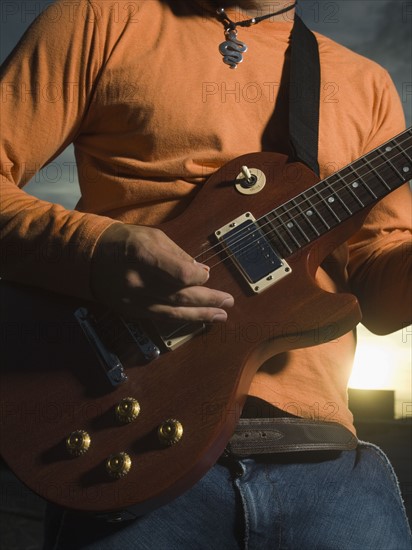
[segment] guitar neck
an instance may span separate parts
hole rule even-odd
[[[316,184],[270,212],[257,221],[258,225],[276,241],[277,248],[283,257],[287,258],[322,235],[345,221],[362,210],[371,206],[409,180],[412,173],[412,127],[330,176]]]

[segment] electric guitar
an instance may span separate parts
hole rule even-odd
[[[236,300],[225,325],[177,324],[123,320],[100,306],[5,282],[1,284],[2,326],[1,408],[0,412],[1,454],[20,479],[39,495],[63,507],[87,512],[104,513],[133,506],[141,514],[173,499],[199,480],[221,455],[236,426],[253,377],[263,361],[278,353],[323,342],[336,337],[352,329],[361,320],[357,299],[349,294],[331,294],[320,289],[315,282],[315,272],[325,257],[358,230],[372,205],[410,179],[412,168],[412,132],[411,128],[322,181],[301,163],[288,163],[285,156],[272,153],[254,153],[231,161],[211,177],[183,214],[159,227],[192,256],[211,267],[210,286],[231,293]],[[255,339],[241,337],[249,326],[261,327]]]

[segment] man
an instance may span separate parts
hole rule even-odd
[[[253,151],[273,151],[290,154],[288,134],[288,103],[289,45],[294,5],[287,1],[275,7],[265,2],[102,1],[59,1],[39,18],[4,65],[2,79],[6,90],[2,128],[3,214],[1,239],[7,253],[2,274],[5,278],[104,303],[125,316],[224,323],[236,305],[231,294],[207,286],[210,266],[199,263],[154,226],[183,212],[208,176],[234,158]],[[383,454],[371,445],[360,444],[353,450],[281,454],[273,452],[240,458],[235,455],[221,459],[199,483],[171,503],[135,520],[117,524],[58,510],[53,517],[53,548],[346,548],[409,548],[410,533],[393,473]],[[359,297],[365,325],[380,333],[393,331],[410,322],[410,193],[406,184],[389,195],[371,212],[361,230],[346,244],[338,246],[317,273],[318,285],[332,292],[351,290]],[[319,166],[322,179],[398,134],[404,126],[400,102],[385,70],[318,35],[322,81],[319,120]],[[314,418],[318,422],[333,421],[355,433],[347,405],[346,386],[355,345],[353,331],[315,347],[286,351],[266,361],[253,380],[245,416]],[[28,196],[21,189],[34,170],[53,158],[72,141],[75,145],[82,198],[73,212]],[[226,21],[251,21],[251,26],[235,26],[244,59],[234,70],[224,60],[217,47],[230,39]],[[46,93],[52,84],[59,93],[52,102]],[[285,8],[289,16],[272,14]]]

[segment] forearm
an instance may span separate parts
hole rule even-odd
[[[0,124],[1,141],[0,146],[1,219],[0,232],[2,253],[1,274],[3,278],[86,298],[90,298],[90,259],[99,236],[113,221],[108,218],[67,210],[60,206],[36,199],[20,189],[28,182],[35,172],[52,160],[81,134],[82,123],[105,58],[102,51],[99,30],[92,3],[84,0],[74,3],[57,0],[56,5],[62,16],[54,19],[46,9],[31,26],[1,68],[0,81],[3,100]],[[60,93],[57,101],[51,101],[45,92],[51,86]],[[111,44],[108,40],[106,55],[110,55]]]
[[[90,263],[96,242],[103,231],[115,222],[109,218],[67,210],[61,206],[49,203],[32,197],[17,187],[3,175],[1,182],[0,240],[1,248],[1,278],[44,288],[61,293],[87,298],[91,298],[90,283]]]
[[[388,334],[409,325],[412,321],[412,239],[409,237],[394,247],[371,258],[367,266],[352,278],[352,289],[359,298],[363,317],[363,323],[368,329],[377,334]]]

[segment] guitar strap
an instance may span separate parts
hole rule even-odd
[[[291,50],[289,96],[289,139],[294,159],[303,162],[319,176],[318,151],[318,139],[320,96],[320,67],[319,52],[316,37],[305,25],[296,13],[291,36]]]

